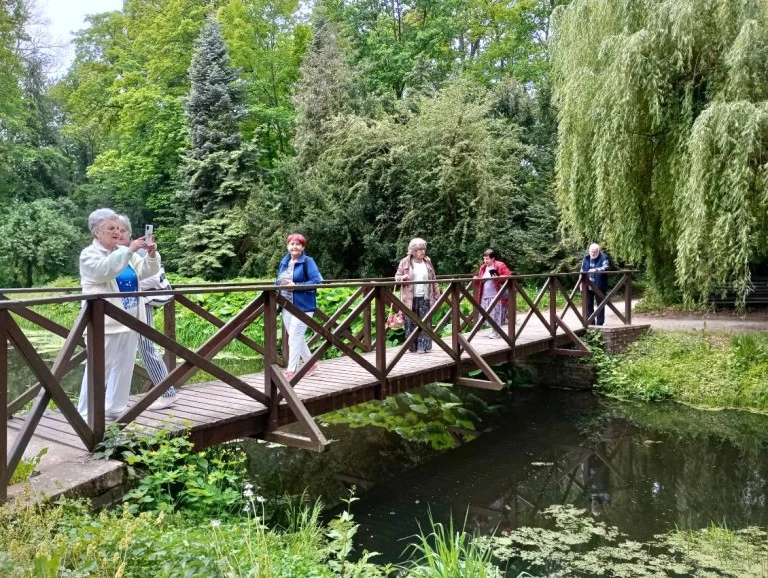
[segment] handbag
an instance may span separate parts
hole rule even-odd
[[[402,311],[398,311],[396,314],[391,308],[385,324],[386,329],[401,329],[404,325],[404,315]]]

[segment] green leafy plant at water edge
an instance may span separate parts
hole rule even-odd
[[[652,331],[645,337],[630,346],[624,354],[611,356],[596,351],[593,360],[598,370],[598,388],[605,393],[628,399],[651,401],[672,399],[696,406],[745,408],[768,411],[768,336],[761,333],[733,335],[728,333],[703,331],[683,332]]]
[[[452,391],[452,386],[444,384],[430,384],[420,391],[403,393],[391,396],[382,401],[374,401],[323,415],[321,419],[328,423],[344,423],[352,427],[361,427],[371,425],[393,431],[405,439],[412,441],[429,442],[434,449],[448,449],[458,446],[457,438],[446,428],[477,431],[481,423],[480,412],[496,409],[473,395],[468,395],[464,401]],[[461,436],[471,439],[471,435]]]
[[[602,577],[651,578],[685,576],[731,576],[765,578],[768,574],[768,533],[761,529],[751,528],[736,531],[715,527],[689,531],[675,530],[644,543],[629,540],[615,528],[594,519],[585,512],[570,506],[552,506],[542,512],[551,525],[542,528],[524,527],[499,536],[477,538],[480,545],[492,548],[494,558],[508,563],[518,571],[523,569],[538,576],[556,576],[564,578],[597,578]]]
[[[431,531],[427,535],[422,531],[413,537],[416,541],[409,547],[415,559],[405,567],[409,577],[417,578],[501,578],[503,574],[492,562],[492,549],[488,542],[477,542],[463,530],[455,530],[452,517],[447,525],[434,521],[430,511],[429,516]]]
[[[129,477],[136,483],[136,487],[129,491],[124,498],[132,512],[145,511],[157,511],[172,512],[183,510],[187,515],[210,516],[234,512],[240,505],[242,488],[245,482],[247,456],[241,448],[234,444],[225,444],[196,452],[187,437],[174,437],[165,430],[130,443],[121,453],[121,457],[128,465]]]
[[[33,475],[43,456],[47,454],[48,448],[44,447],[35,455],[29,458],[22,458],[15,470],[9,481],[9,486],[29,479]]]

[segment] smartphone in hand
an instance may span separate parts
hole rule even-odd
[[[154,242],[153,235],[153,225],[151,224],[146,224],[145,227],[145,243],[150,244]]]

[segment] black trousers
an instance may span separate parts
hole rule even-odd
[[[590,318],[594,311],[596,305],[600,303],[601,300],[595,292],[591,290],[587,290],[587,313]],[[602,307],[599,311],[594,322],[595,325],[601,326],[604,324],[605,316],[605,307]],[[606,291],[601,289],[604,293]]]

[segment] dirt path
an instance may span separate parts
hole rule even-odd
[[[700,330],[705,329],[723,331],[741,332],[768,331],[768,311],[757,311],[749,312],[743,315],[738,315],[731,311],[719,311],[717,312],[691,313],[683,313],[643,314],[633,313],[632,319],[633,325],[648,324],[653,328],[669,330]],[[606,325],[621,325],[620,320],[609,310],[606,316]]]

